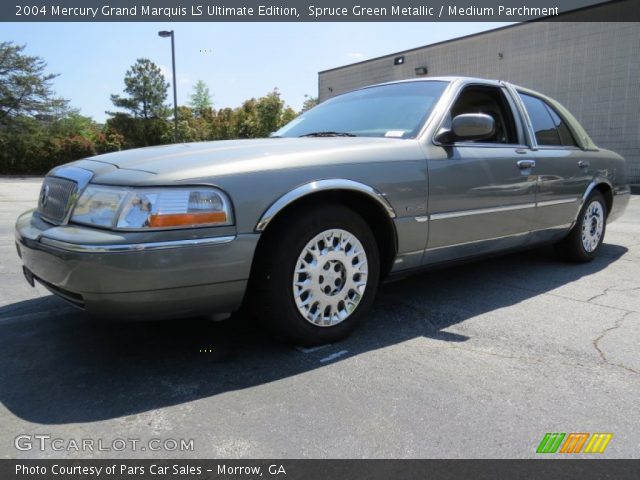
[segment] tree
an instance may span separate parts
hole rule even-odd
[[[257,108],[257,102],[255,98],[248,99],[240,107],[235,110],[234,121],[235,119],[235,126],[234,133],[237,138],[255,138],[257,134],[259,122],[259,116]]]
[[[280,94],[277,88],[275,88],[266,95],[257,100],[258,126],[255,137],[267,137],[279,128],[284,105],[284,101],[280,98]]]
[[[211,133],[210,138],[217,140],[225,140],[235,138],[237,138],[237,119],[236,121],[237,111],[230,108],[226,108],[219,110],[213,118],[211,124]]]
[[[120,112],[112,114],[112,117],[107,120],[104,131],[109,132],[121,138],[121,145],[122,149],[128,149],[146,146],[170,143],[172,140],[173,132],[172,125],[166,119],[158,118],[150,118],[146,120],[141,118],[135,118],[128,114]]]
[[[294,119],[299,115],[294,109],[289,106],[287,106],[282,113],[280,123],[278,127],[279,128],[280,128],[288,123]]]
[[[159,118],[166,119],[169,115],[169,108],[165,103],[169,84],[165,79],[159,67],[146,58],[141,58],[126,72],[124,81],[125,85],[124,92],[129,96],[123,97],[112,93],[111,100],[115,106],[129,111],[136,118],[142,118],[146,120],[152,118]],[[114,113],[106,112],[112,115]]]
[[[302,109],[300,113],[302,113],[318,105],[319,102],[317,97],[313,97],[305,94],[304,96],[305,100],[303,103]]]
[[[58,75],[45,73],[47,65],[45,61],[38,57],[23,55],[26,45],[16,45],[11,42],[0,42],[0,125],[7,126],[18,117],[22,115],[30,116],[55,114],[66,106],[67,101],[54,96],[51,81]]]
[[[205,82],[201,80],[198,80],[194,87],[194,93],[190,97],[190,103],[189,103],[196,115],[201,116],[207,111],[212,109],[213,103],[209,89]]]
[[[166,131],[169,127],[167,120],[169,113],[169,108],[165,103],[169,86],[164,77],[159,67],[148,59],[141,58],[126,72],[124,81],[125,87],[124,91],[128,96],[111,95],[111,101],[115,106],[128,110],[129,113],[115,112],[106,112],[113,117],[108,122],[110,128],[124,137],[124,145],[129,148],[167,143]]]

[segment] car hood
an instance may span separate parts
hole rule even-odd
[[[88,168],[96,172],[102,171],[95,180],[115,181],[117,177],[122,178],[123,171],[118,175],[112,169],[101,169],[99,165],[115,167],[120,170],[143,172],[168,180],[183,180],[208,176],[222,176],[255,171],[346,163],[369,162],[379,160],[393,160],[414,159],[421,154],[418,142],[414,140],[362,137],[334,137],[306,138],[278,138],[218,141],[168,145],[136,149],[100,155],[78,162],[78,166]]]

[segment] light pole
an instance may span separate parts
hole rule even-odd
[[[175,56],[175,52],[174,31],[173,30],[169,31],[159,31],[158,35],[163,38],[171,37],[172,63],[173,82],[174,116],[174,142],[178,143],[178,122],[177,99],[176,74]]]

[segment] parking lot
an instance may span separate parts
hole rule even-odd
[[[315,349],[292,348],[274,342],[248,318],[216,323],[197,319],[157,323],[95,322],[38,286],[32,289],[23,278],[13,239],[13,222],[19,213],[34,206],[41,179],[0,179],[0,426],[0,457],[25,458],[137,457],[262,458],[530,458],[546,432],[610,432],[614,434],[604,458],[637,458],[640,453],[640,354],[640,196],[633,196],[625,217],[609,225],[601,257],[589,264],[575,265],[559,261],[550,248],[490,259],[424,274],[383,286],[368,321],[347,341]],[[138,449],[85,451],[69,448],[69,440],[94,439],[109,447],[118,439],[139,439]],[[62,452],[47,448],[15,449],[16,436],[41,434],[61,439]],[[149,439],[193,441],[193,450],[150,451]]]

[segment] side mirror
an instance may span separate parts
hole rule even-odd
[[[461,140],[464,141],[481,140],[492,136],[495,132],[495,121],[490,115],[478,113],[479,114],[462,114],[453,118],[451,130],[443,130],[438,133],[436,139],[443,143],[450,143]]]

